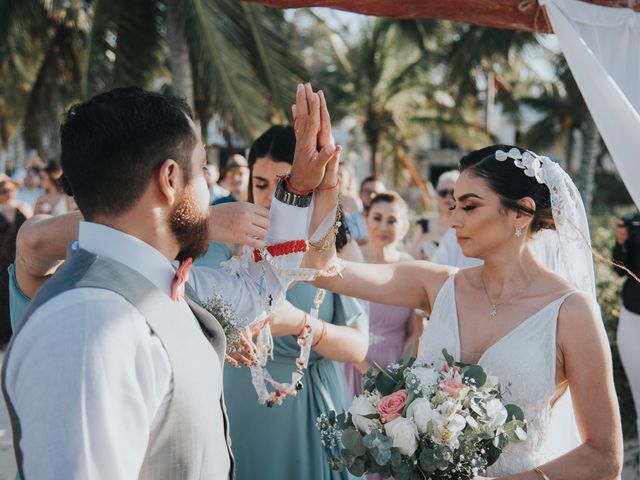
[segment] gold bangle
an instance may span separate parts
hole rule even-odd
[[[341,209],[338,204],[336,212],[336,216],[333,224],[326,234],[321,240],[317,241],[308,241],[309,247],[316,252],[322,253],[330,248],[332,244],[335,244],[335,240],[341,223]]]
[[[538,474],[542,480],[550,480],[550,479],[540,468],[536,467],[535,469],[534,467],[534,472]]]

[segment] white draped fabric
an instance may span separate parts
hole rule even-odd
[[[629,8],[615,8],[599,6],[576,0],[540,0],[540,4],[545,6],[555,33],[571,70],[589,109],[622,178],[636,205],[640,206],[640,14]]]

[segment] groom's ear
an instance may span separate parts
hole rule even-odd
[[[157,192],[163,203],[169,206],[173,205],[177,201],[179,190],[181,187],[183,179],[183,173],[177,162],[171,159],[167,159],[159,166],[153,180],[157,186]]]

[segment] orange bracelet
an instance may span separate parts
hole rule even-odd
[[[282,176],[277,176],[278,180],[283,180],[285,183],[288,190],[292,193],[302,196],[308,196],[312,194],[314,190],[300,190],[296,188],[291,184],[290,179],[290,175],[280,175]]]
[[[303,323],[299,333],[295,335],[297,338],[301,336],[307,326],[308,321],[308,317],[306,312],[304,312],[303,315]]]
[[[336,183],[337,184],[320,187],[316,187],[318,188],[314,189],[314,192],[321,191],[325,191],[332,190],[339,186],[340,182],[340,179],[338,179]]]
[[[314,348],[319,345],[326,336],[326,323],[325,321],[320,319],[320,320],[322,323],[322,331],[320,336],[316,342],[311,345],[311,348]]]

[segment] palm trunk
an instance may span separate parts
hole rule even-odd
[[[370,161],[371,175],[378,176],[380,168],[378,154],[381,132],[376,126],[375,119],[369,119],[364,122],[363,128],[366,140],[367,143],[370,149]]]
[[[594,121],[590,114],[587,114],[582,130],[582,150],[580,170],[578,180],[578,187],[582,196],[587,214],[589,216],[591,208],[595,186],[595,170],[598,154],[598,149],[600,137]]]
[[[39,155],[45,158],[59,156],[59,123],[62,112],[60,92],[55,82],[60,75],[58,67],[59,58],[62,52],[71,40],[71,30],[65,23],[58,23],[56,27],[56,31],[48,46],[43,60],[29,95],[24,118],[24,136],[26,148],[38,150]],[[48,144],[45,149],[44,136],[48,137]]]
[[[184,98],[191,108],[194,109],[194,89],[193,74],[190,61],[188,46],[182,30],[176,16],[176,11],[179,0],[167,0],[167,35],[170,52],[170,65],[172,73],[172,87],[174,95]]]

